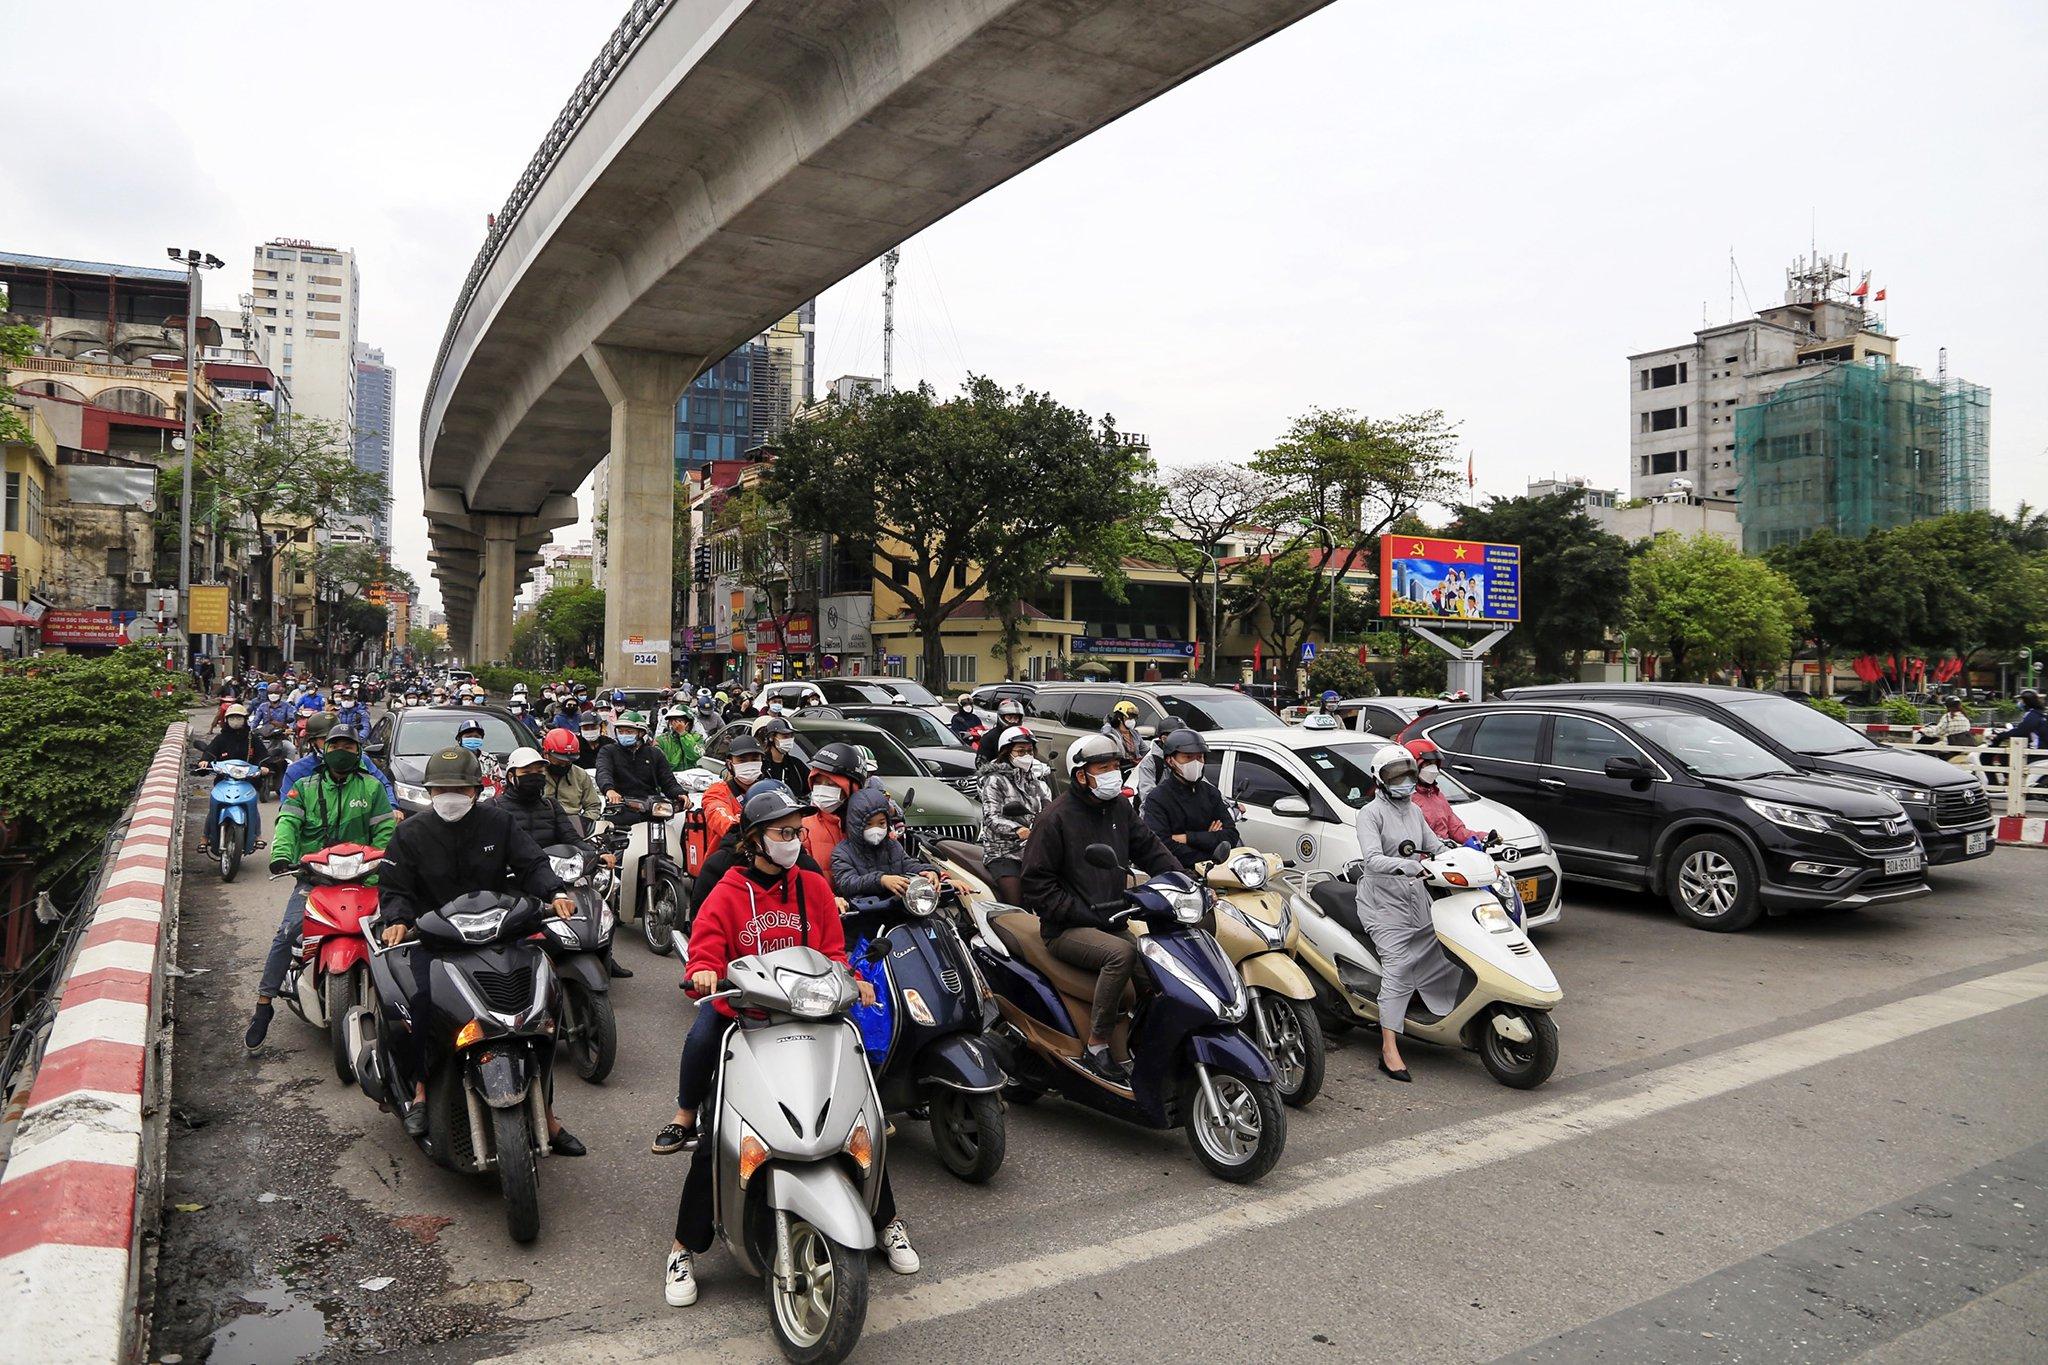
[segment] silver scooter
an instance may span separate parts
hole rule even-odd
[[[729,1000],[741,1016],[725,1030],[712,1106],[714,1220],[720,1236],[745,1272],[764,1276],[773,1329],[783,1353],[794,1361],[838,1361],[856,1345],[867,1313],[867,1254],[878,1244],[873,1222],[885,1167],[886,1120],[857,1029],[846,1016],[858,996],[846,970],[812,948],[796,946],[730,961],[720,990],[699,1002]]]

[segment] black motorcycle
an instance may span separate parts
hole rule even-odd
[[[616,918],[596,879],[602,865],[595,854],[582,846],[562,844],[545,849],[557,876],[568,885],[578,911],[568,919],[553,915],[545,917],[543,941],[555,967],[562,991],[561,1017],[556,1040],[579,1076],[590,1083],[601,1083],[612,1071],[618,1052],[617,1020],[609,991],[611,976],[609,969]]]
[[[357,1079],[364,1094],[403,1115],[412,1108],[415,1080],[397,1060],[398,1044],[413,1030],[425,1033],[428,1071],[425,1081],[427,1131],[415,1141],[433,1161],[452,1170],[481,1175],[496,1171],[505,1202],[508,1227],[515,1242],[530,1242],[539,1232],[537,1156],[546,1155],[560,982],[536,935],[552,912],[545,904],[528,897],[481,892],[465,895],[421,916],[407,940],[387,949],[380,941],[381,915],[362,921],[371,946],[370,967],[380,1006],[357,1025],[364,1033],[357,1055]],[[398,974],[399,954],[428,954],[430,1004],[427,1018],[413,1019]]]
[[[955,1176],[971,1183],[988,1182],[1002,1165],[1006,1148],[1005,1108],[1000,1091],[1009,1082],[986,1032],[998,1019],[995,1005],[946,909],[957,909],[957,892],[915,878],[903,896],[854,897],[843,920],[849,948],[864,947],[862,973],[876,985],[877,1005],[856,1012],[885,1110],[927,1118],[941,1163]]]
[[[648,949],[660,956],[674,952],[673,933],[684,924],[688,905],[687,884],[680,867],[671,853],[667,826],[676,816],[676,805],[663,797],[608,803],[594,840],[601,850],[616,855],[616,872],[608,877],[614,910],[621,919],[638,920]],[[642,818],[622,823],[621,816],[629,810]]]

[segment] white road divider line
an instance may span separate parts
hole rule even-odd
[[[1695,1060],[1681,1062],[1579,1094],[1521,1107],[1346,1153],[1286,1173],[1286,1187],[1249,1192],[1236,1205],[1178,1223],[945,1279],[928,1280],[871,1298],[863,1340],[920,1322],[954,1316],[1201,1248],[1230,1235],[1252,1232],[1592,1135],[1994,1012],[2048,997],[2048,961],[1939,989]],[[686,1314],[674,1314],[657,1324],[588,1341],[549,1343],[500,1361],[592,1362],[658,1359],[671,1365],[730,1364],[755,1358],[748,1347],[761,1341],[764,1361],[779,1358],[764,1334],[749,1333],[677,1352],[663,1349],[678,1337],[694,1336]]]

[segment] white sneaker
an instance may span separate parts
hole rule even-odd
[[[881,1243],[891,1270],[899,1274],[914,1274],[920,1269],[921,1261],[911,1244],[902,1220],[898,1218],[893,1220],[882,1230]]]
[[[694,1304],[698,1296],[698,1287],[693,1275],[691,1253],[685,1250],[672,1250],[666,1262],[664,1293],[666,1303],[673,1307],[682,1307]]]

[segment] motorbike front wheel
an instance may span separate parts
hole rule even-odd
[[[993,1093],[972,1093],[940,1088],[933,1090],[928,1108],[934,1144],[942,1163],[951,1174],[969,1183],[987,1183],[1002,1166],[1006,1149],[1006,1119],[1001,1099]]]
[[[323,984],[324,1003],[330,1037],[332,1062],[338,1078],[345,1084],[356,1081],[355,1060],[347,1045],[347,1020],[357,1005],[370,1005],[371,998],[367,966],[359,964],[344,972],[328,974]]]
[[[1502,1036],[1494,1026],[1492,1015],[1480,1022],[1478,1050],[1488,1071],[1498,1082],[1511,1088],[1530,1089],[1542,1084],[1553,1072],[1559,1056],[1559,1035],[1550,1013],[1503,1005],[1495,1008],[1493,1015],[1517,1018],[1527,1025],[1532,1035],[1530,1042],[1519,1043]]]
[[[242,855],[242,831],[240,826],[224,820],[215,835],[219,851],[219,864],[223,882],[232,882],[239,871]]]
[[[1305,1107],[1321,1092],[1325,1073],[1325,1041],[1317,1011],[1311,1002],[1292,999],[1259,988],[1253,997],[1273,1041],[1272,1057],[1278,1077],[1277,1088],[1284,1103],[1296,1107]]]
[[[647,893],[642,909],[641,926],[647,947],[656,955],[667,956],[674,952],[671,930],[681,922],[685,893],[679,880],[672,876],[665,874],[658,877],[651,893]]]
[[[1225,1072],[1210,1073],[1211,1088],[1205,1091],[1196,1080],[1191,1086],[1185,1121],[1188,1139],[1202,1165],[1216,1178],[1247,1185],[1263,1177],[1277,1162],[1285,1145],[1285,1115],[1275,1087],[1271,1082],[1256,1082]],[[1217,1099],[1213,1106],[1210,1101],[1211,1090]]]
[[[839,1245],[811,1224],[792,1215],[789,1219],[789,1241],[793,1275],[786,1289],[772,1270],[764,1278],[773,1328],[778,1345],[787,1359],[806,1365],[840,1361],[855,1348],[864,1325],[868,1293],[868,1267],[865,1253]]]
[[[616,1062],[618,1041],[615,1009],[608,994],[591,992],[580,982],[564,981],[562,1039],[576,1073],[586,1081],[597,1085],[607,1078]]]
[[[497,1165],[509,1232],[514,1241],[523,1244],[534,1240],[540,1228],[537,1161],[531,1126],[531,1106],[522,1102],[506,1109],[491,1108]]]

